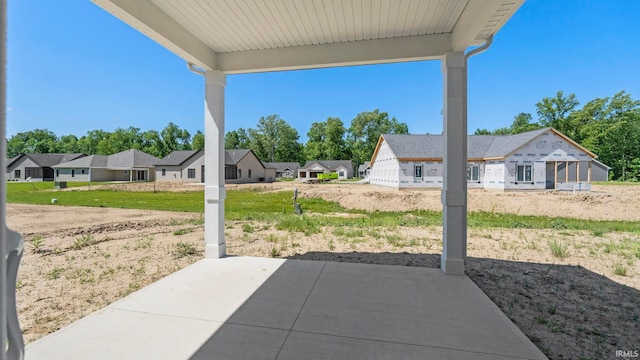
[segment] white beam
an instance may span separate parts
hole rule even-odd
[[[467,240],[467,183],[466,178],[467,156],[467,112],[466,61],[463,51],[446,53],[442,60],[443,82],[443,124],[444,134],[443,183],[442,197],[443,209],[443,251],[441,259],[441,268],[445,273],[455,275],[463,275],[465,268]]]
[[[219,70],[229,74],[304,69],[372,64],[439,59],[445,53],[451,49],[451,34],[439,34],[388,39],[383,39],[293,47],[226,53],[219,53],[217,57]]]
[[[91,0],[96,4],[136,29],[185,60],[207,70],[216,69],[216,53],[149,0]]]
[[[476,38],[495,14],[503,1],[497,0],[469,0],[469,1],[457,22],[452,32],[451,41],[453,51],[465,51],[469,46],[478,45],[484,41],[484,39],[476,40]]]
[[[214,258],[224,257],[226,253],[226,246],[224,238],[224,202],[226,197],[225,184],[224,112],[224,95],[226,83],[225,73],[215,70],[205,72],[205,195],[205,257]]]

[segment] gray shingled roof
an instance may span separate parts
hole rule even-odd
[[[317,163],[318,164],[326,169],[330,170],[334,170],[343,165],[345,168],[353,170],[353,165],[351,160],[311,160],[306,162],[304,166],[299,169],[305,170]]]
[[[155,166],[179,166],[183,164],[183,163],[191,158],[198,153],[204,153],[204,150],[177,150],[179,151],[174,151],[169,154],[162,159],[156,162]]]
[[[502,157],[507,155],[550,129],[546,128],[514,135],[468,135],[467,142],[467,154],[468,158],[479,158]],[[443,135],[391,134],[382,135],[398,158],[431,158],[438,159],[443,157],[443,152],[444,140]]]
[[[250,149],[228,149],[230,150],[225,150],[225,164],[231,165],[235,165],[251,151]]]
[[[277,172],[283,172],[288,169],[295,171],[299,169],[300,167],[299,163],[295,162],[265,162],[264,165],[267,168],[275,168]]]
[[[367,168],[370,168],[370,161],[365,161],[363,164],[359,165],[358,170],[358,172],[362,172],[366,171]]]
[[[85,154],[79,153],[64,154],[60,153],[47,153],[43,154],[35,153],[27,153],[29,154],[24,154],[11,159],[9,165],[21,157],[25,156],[31,159],[35,163],[41,167],[51,167],[58,164],[76,159],[85,156]]]
[[[134,167],[153,167],[160,159],[136,149],[132,149],[110,155],[92,155],[56,165],[54,168],[96,168],[119,169],[130,169]]]

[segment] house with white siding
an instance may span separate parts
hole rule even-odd
[[[467,187],[499,190],[590,190],[592,181],[600,180],[602,171],[594,172],[594,168],[601,168],[595,163],[596,155],[563,134],[552,128],[546,128],[514,135],[469,135],[467,144]],[[443,183],[443,135],[384,134],[380,137],[372,158],[369,179],[371,184],[399,188],[441,188]],[[594,174],[598,174],[598,178],[594,178]]]
[[[174,151],[169,154],[155,163],[155,177],[157,181],[177,181],[187,183],[204,183],[204,168],[205,164],[204,149],[199,150],[186,150]]]
[[[276,174],[276,178],[296,178],[299,171],[297,171],[300,167],[299,163],[295,162],[266,162],[263,164],[267,167],[275,168]]]
[[[252,150],[248,149],[229,149],[225,151],[225,183],[231,184],[234,183],[244,183],[271,182],[275,181],[276,175],[276,167],[266,167],[258,158]]]
[[[23,154],[7,160],[6,177],[8,181],[53,181],[55,174],[52,166],[86,156],[85,154],[79,153],[71,153],[67,154],[61,153],[47,153],[43,154],[33,153]]]
[[[52,167],[55,171],[55,181],[78,182],[92,182],[141,181],[154,181],[155,175],[155,164],[159,159],[151,155],[136,149],[132,149],[110,155],[92,155],[83,157],[56,165]]]
[[[349,179],[353,177],[353,165],[351,160],[310,160],[302,167],[298,169],[298,180],[303,181],[307,181],[311,179],[316,179],[318,174],[329,173],[334,172],[338,174],[338,179]]]
[[[186,183],[205,183],[205,156],[204,149],[196,151],[191,150],[175,151],[155,163],[156,169],[155,168],[157,181],[178,181]],[[276,175],[276,171],[275,167],[267,166],[260,161],[252,150],[248,149],[229,149],[225,151],[225,183],[241,183],[274,182]]]

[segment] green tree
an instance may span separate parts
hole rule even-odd
[[[345,137],[346,133],[346,129],[342,121],[338,118],[331,117],[326,120],[325,135],[325,140],[323,144],[324,153],[327,159],[334,160],[343,160],[349,158],[349,152],[347,146]]]
[[[77,136],[73,135],[64,135],[59,138],[57,150],[62,153],[76,153],[80,152],[79,149],[78,140]]]
[[[298,142],[299,136],[296,130],[291,127],[286,121],[280,118],[276,113],[259,119],[256,129],[249,129],[248,134],[250,141],[250,147],[256,154],[260,160],[270,162],[287,162],[300,161],[304,159],[303,150],[303,146]]]
[[[109,133],[107,137],[99,141],[96,148],[97,154],[105,155],[109,155],[135,148],[139,148],[141,143],[141,138],[140,129],[132,126],[126,129],[122,128],[117,128],[114,132]]]
[[[251,147],[251,140],[247,132],[244,128],[238,128],[240,129],[228,132],[225,136],[225,149],[247,149]]]
[[[532,123],[532,118],[531,114],[527,113],[520,113],[514,117],[514,120],[509,129],[509,134],[516,134],[536,130],[543,127],[538,123]]]
[[[199,130],[197,130],[192,139],[192,150],[196,150],[197,151],[205,148],[205,137],[203,133]]]
[[[304,147],[305,156],[307,160],[322,159],[327,159],[324,152],[323,146],[325,139],[326,126],[326,122],[313,122],[307,135],[308,139]]]
[[[98,154],[98,144],[105,139],[109,138],[109,132],[102,130],[92,130],[88,131],[87,135],[81,137],[78,141],[78,147],[81,153],[85,154],[90,155]]]
[[[163,154],[163,148],[161,138],[159,132],[156,130],[149,130],[142,133],[140,137],[140,145],[139,150],[143,151],[149,154],[160,158],[164,157]]]
[[[558,91],[555,97],[546,97],[536,104],[536,112],[539,117],[538,123],[543,127],[552,127],[570,137],[573,138],[575,134],[575,130],[572,126],[570,121],[569,116],[579,104],[575,94],[564,95],[563,91]]]
[[[14,157],[26,153],[56,153],[57,151],[58,139],[54,133],[46,129],[34,129],[36,130],[18,133],[12,136],[7,142],[7,157]]]
[[[191,150],[191,135],[186,129],[182,129],[174,123],[170,122],[160,133],[162,146],[161,145],[162,153],[162,157],[163,157],[176,150]]]
[[[351,125],[348,130],[348,143],[353,159],[357,165],[369,160],[372,156],[379,138],[381,134],[408,134],[408,124],[399,122],[395,117],[390,119],[387,112],[380,112],[377,108],[373,111],[360,113],[352,120]]]

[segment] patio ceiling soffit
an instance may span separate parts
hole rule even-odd
[[[470,46],[478,45],[497,32],[525,0],[346,0],[338,1],[298,0],[236,1],[231,3],[220,0],[134,0],[91,0],[95,3],[187,61],[206,70],[218,70],[230,74],[315,68],[439,59],[449,51],[463,51]],[[386,25],[379,20],[386,17]]]

